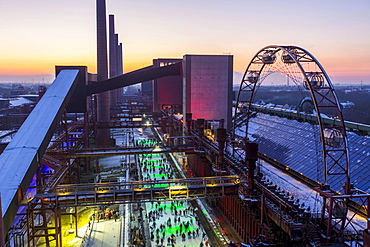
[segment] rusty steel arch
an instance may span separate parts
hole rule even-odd
[[[258,51],[249,64],[244,74],[240,85],[235,108],[233,128],[234,134],[236,128],[241,121],[237,117],[242,111],[247,115],[244,121],[245,129],[245,140],[248,140],[248,125],[252,114],[251,107],[256,90],[266,77],[275,72],[279,72],[285,75],[303,90],[309,91],[310,96],[314,104],[319,128],[321,143],[324,177],[323,181],[318,181],[327,186],[327,180],[328,176],[345,176],[344,187],[344,194],[350,194],[349,165],[349,159],[346,132],[342,113],[339,102],[330,79],[322,66],[314,56],[307,51],[297,46],[285,46],[271,45],[265,47]],[[338,126],[327,126],[322,122],[323,114],[329,111],[338,121]],[[245,91],[249,93],[246,100],[242,100],[242,93],[245,98]]]

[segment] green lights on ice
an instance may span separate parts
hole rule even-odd
[[[159,165],[154,165],[154,168],[158,169],[163,167]],[[147,164],[146,166],[148,169],[152,167],[152,164]]]
[[[151,174],[150,173],[151,177],[157,177],[155,178],[160,177],[164,177],[167,175],[165,174]]]
[[[156,188],[163,187],[167,187],[170,185],[168,184],[156,184],[152,187]]]
[[[176,234],[176,230],[177,230],[179,234],[180,230],[180,228],[177,224],[177,226],[168,227],[164,229],[164,230],[166,234],[167,235]],[[188,232],[196,230],[197,229],[193,226],[189,226],[188,228],[183,227],[183,232],[187,234]]]

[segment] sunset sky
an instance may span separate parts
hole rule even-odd
[[[318,59],[332,79],[332,83],[359,83],[370,84],[370,0],[364,0],[283,0],[279,1],[267,0],[259,1],[238,0],[107,0],[107,14],[115,14],[116,31],[119,35],[119,40],[124,46],[124,71],[128,72],[151,64],[154,58],[182,58],[184,54],[234,54],[234,72],[243,73],[253,56],[262,48],[268,45],[295,45],[306,49]],[[54,65],[86,65],[91,73],[96,73],[96,23],[95,0],[0,0],[0,82],[53,81]]]

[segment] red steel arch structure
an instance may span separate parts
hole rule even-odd
[[[340,237],[347,225],[350,224],[351,219],[347,220],[348,206],[347,198],[354,197],[361,197],[366,198],[364,204],[368,204],[368,195],[366,194],[355,196],[350,183],[349,170],[349,159],[346,132],[341,109],[334,89],[329,77],[322,66],[314,56],[304,49],[296,46],[289,46],[269,45],[258,51],[249,64],[242,79],[239,90],[235,107],[234,121],[234,125],[233,129],[235,138],[235,131],[238,126],[245,129],[245,141],[248,141],[248,127],[250,118],[253,117],[251,106],[253,102],[256,91],[266,77],[273,73],[278,72],[285,75],[297,85],[301,91],[305,91],[311,98],[313,102],[319,128],[321,142],[323,170],[323,181],[319,181],[323,187],[316,189],[323,196],[323,208],[321,218],[324,226],[325,220],[327,229],[326,233],[327,239],[331,242]],[[331,178],[344,180],[343,192],[334,194],[326,192],[330,189],[328,182],[329,175]],[[327,115],[335,117],[339,122],[338,126],[327,126],[322,122],[322,117]],[[237,117],[242,113],[246,114],[245,121]]]

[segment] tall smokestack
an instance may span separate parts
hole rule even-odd
[[[118,37],[116,37],[115,32],[114,15],[109,15],[109,66],[110,78],[116,76],[117,74],[117,53]],[[110,99],[111,107],[113,107],[117,105],[117,90],[113,90],[111,91],[110,92]]]
[[[117,45],[117,74],[119,75],[123,74],[123,62],[122,47],[122,43],[119,43],[118,47]],[[123,88],[120,88],[118,91],[118,100],[123,94]],[[118,38],[117,39],[118,41]]]
[[[123,52],[122,43],[119,43],[118,47],[117,48],[117,69],[118,75],[124,74],[123,73],[123,54],[122,54]]]
[[[96,1],[97,7],[97,80],[100,81],[108,79],[108,67],[107,48],[107,44],[106,11],[106,5],[105,0],[98,0]]]
[[[107,47],[106,6],[105,0],[96,0],[97,16],[97,80],[100,81],[108,79],[108,68]],[[110,97],[109,92],[106,92],[98,94],[97,117],[98,121],[110,121]],[[96,140],[96,144],[100,146],[110,146],[110,133],[109,129],[99,129],[97,133]]]

